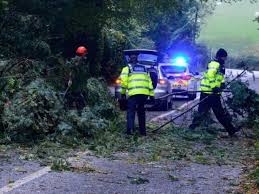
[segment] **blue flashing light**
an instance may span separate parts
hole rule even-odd
[[[176,57],[174,60],[174,64],[178,66],[187,66],[187,62],[185,58],[183,57]]]

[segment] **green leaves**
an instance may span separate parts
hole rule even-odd
[[[259,96],[255,91],[248,88],[248,84],[244,83],[240,81],[236,81],[231,84],[231,85],[230,89],[233,95],[234,96],[229,97],[227,101],[227,104],[232,111],[236,117],[241,116],[246,119],[248,125],[254,127],[258,127],[256,122],[254,122],[258,119],[259,111]]]
[[[53,133],[55,129],[59,122],[59,117],[62,112],[62,105],[59,100],[58,97],[51,87],[44,83],[43,80],[37,80],[30,83],[27,87],[20,91],[15,94],[10,106],[5,107],[2,118],[3,123],[6,127],[6,132],[11,135],[15,139],[20,139],[20,141],[23,141],[31,136],[33,139],[40,135],[44,134]]]
[[[8,4],[9,4],[8,0],[0,0],[0,16],[4,11],[8,11],[9,9]]]

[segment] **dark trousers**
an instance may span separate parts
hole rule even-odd
[[[140,95],[135,95],[131,96],[128,98],[127,111],[127,134],[131,134],[134,130],[135,114],[136,110],[137,112],[139,124],[139,130],[141,135],[146,135],[146,124],[145,110],[144,106],[148,96],[146,95],[138,94]]]
[[[220,95],[214,94],[216,95],[212,94],[201,93],[200,100],[201,103],[199,104],[198,111],[198,115],[195,116],[190,127],[192,129],[196,128],[198,126],[203,122],[203,118],[206,118],[208,115],[210,109],[212,108],[213,111],[217,119],[223,126],[227,131],[229,134],[233,134],[236,130],[234,126],[231,124],[232,120],[230,116],[222,106],[221,101]]]
[[[68,93],[66,97],[67,97],[68,105],[69,108],[76,108],[77,110],[81,110],[86,106],[85,101],[85,100],[84,96],[82,92],[72,92]]]

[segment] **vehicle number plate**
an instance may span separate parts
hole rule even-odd
[[[178,83],[174,83],[173,85],[172,83],[172,87],[181,87],[182,85]]]
[[[181,81],[178,81],[172,84],[172,87],[177,88],[186,87],[188,83],[184,81],[180,80]]]

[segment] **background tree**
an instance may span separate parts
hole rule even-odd
[[[80,45],[86,45],[89,49],[88,61],[91,75],[96,76],[102,75],[111,80],[117,72],[118,64],[123,63],[122,50],[128,48],[144,48],[157,49],[163,52],[170,50],[175,49],[176,45],[185,45],[192,46],[188,50],[192,50],[195,46],[195,38],[199,33],[199,25],[198,20],[205,16],[210,8],[205,6],[212,3],[203,4],[199,1],[179,0],[168,0],[160,2],[154,0],[148,1],[128,0],[100,0],[96,1],[64,0],[9,0],[8,5],[9,10],[2,14],[1,18],[2,28],[0,34],[0,40],[3,57],[26,57],[44,60],[48,59],[52,55],[56,55],[61,52],[66,59],[74,56],[76,47]]]

